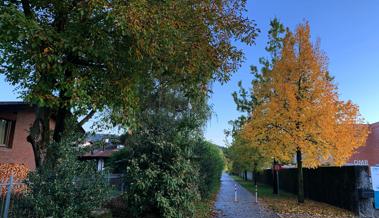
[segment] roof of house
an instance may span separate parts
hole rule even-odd
[[[80,155],[80,159],[95,159],[104,158],[108,158],[116,151],[112,150],[98,150],[96,151],[90,152],[85,154],[81,156]]]
[[[94,159],[106,158],[110,158],[113,153],[119,151],[120,147],[120,145],[116,145],[110,144],[102,148],[90,151],[79,157],[79,159],[85,160]],[[121,147],[123,147],[122,145]]]
[[[28,103],[21,101],[0,101],[0,106],[5,105],[29,105]]]
[[[18,101],[0,101],[0,111],[16,111],[28,109],[34,109],[34,108],[33,104],[27,103],[28,102]],[[79,129],[82,133],[85,133],[85,131],[83,127],[78,125]],[[55,114],[53,113],[51,118],[54,120],[55,118]]]
[[[0,110],[16,110],[29,109],[33,108],[31,104],[29,103],[24,102],[20,101],[0,101]]]
[[[371,128],[374,128],[379,127],[379,122],[374,123],[370,124]]]

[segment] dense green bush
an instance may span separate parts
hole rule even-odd
[[[127,147],[114,155],[112,159],[113,166],[116,171],[125,173],[126,190],[123,196],[129,213],[133,217],[191,217],[193,214],[193,208],[195,200],[199,199],[198,192],[202,199],[207,199],[214,191],[220,181],[220,177],[224,166],[224,159],[222,151],[215,145],[202,139],[196,140],[190,138],[177,136],[172,139],[166,135],[158,135],[149,133],[141,133],[131,136]]]
[[[78,151],[73,145],[72,140],[66,139],[60,143],[49,145],[56,147],[56,153],[59,157],[54,166],[46,165],[29,174],[26,181],[29,190],[24,199],[28,206],[35,214],[36,217],[60,217],[64,218],[83,217],[89,217],[91,211],[102,206],[102,205],[109,197],[109,190],[103,176],[96,172],[96,167],[94,162],[82,162],[77,159]]]
[[[224,159],[222,151],[216,145],[206,141],[200,140],[194,147],[195,158],[199,168],[199,185],[198,183],[200,193],[202,198],[208,198],[211,193],[213,193],[214,189],[220,181],[221,174],[224,167]]]
[[[123,158],[124,162],[120,164],[125,166],[125,175],[126,189],[123,197],[128,207],[127,209],[132,217],[169,217],[176,218],[193,216],[194,202],[198,198],[197,183],[197,172],[189,160],[180,146],[171,142],[164,135],[141,134],[134,136],[134,142],[130,143],[128,147],[119,154],[124,154]]]

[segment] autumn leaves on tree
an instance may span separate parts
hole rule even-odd
[[[275,55],[269,67],[256,75],[258,79],[253,82],[252,93],[256,101],[251,111],[249,120],[241,128],[239,135],[249,142],[250,147],[256,147],[263,156],[279,160],[283,163],[292,163],[295,156],[298,170],[298,202],[304,202],[302,166],[315,167],[322,165],[343,165],[358,147],[363,146],[368,133],[368,129],[360,115],[358,106],[349,101],[345,102],[339,99],[337,88],[327,70],[327,58],[324,53],[320,51],[319,43],[313,44],[310,39],[310,28],[308,23],[297,26],[295,34],[287,30],[283,40],[276,41],[281,43],[279,53]]]

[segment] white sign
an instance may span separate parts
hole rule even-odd
[[[368,165],[368,160],[354,160],[353,164],[356,165]]]
[[[379,167],[370,167],[371,171],[372,184],[374,192],[375,191],[379,191]]]

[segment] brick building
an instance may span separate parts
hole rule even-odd
[[[5,163],[9,163],[22,164],[26,166],[31,170],[35,169],[35,164],[33,150],[31,144],[27,140],[28,132],[35,118],[34,109],[31,105],[23,102],[0,102],[0,164]],[[51,125],[55,125],[53,121],[51,121]]]
[[[357,149],[356,153],[352,155],[352,156],[346,165],[364,165],[373,166],[378,165],[379,167],[379,122],[368,125],[370,128],[370,133],[366,141],[366,145],[361,147]]]

